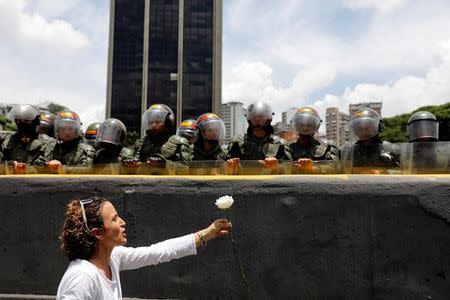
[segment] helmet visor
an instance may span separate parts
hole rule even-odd
[[[295,115],[293,120],[292,123],[293,130],[300,135],[314,135],[317,131],[319,127],[320,123],[320,118],[317,118],[319,117],[313,115],[300,113]]]
[[[81,126],[80,122],[75,120],[70,120],[58,119],[55,123],[55,137],[59,139],[67,140],[74,139],[78,137],[79,137],[80,126]]]
[[[205,140],[221,140],[225,138],[225,126],[222,120],[219,120],[215,119],[200,124],[199,126],[202,135]]]
[[[271,120],[272,118],[272,111],[271,107],[267,104],[263,103],[258,103],[254,104],[251,104],[248,109],[247,114],[247,120],[253,121],[252,122],[252,123],[260,119],[264,120],[264,122],[267,120]],[[253,124],[256,125],[260,125],[258,124]]]
[[[142,120],[142,128],[146,131],[150,129],[155,125],[164,124],[166,116],[168,115],[168,113],[164,111],[158,110],[147,110],[144,114]]]
[[[195,143],[195,142],[197,139],[197,131],[190,128],[178,128],[176,134],[177,135],[186,138],[189,142],[191,144]]]
[[[431,120],[419,120],[421,121],[416,121],[409,124],[407,128],[410,141],[414,141],[418,139],[433,139],[438,140],[438,122]]]
[[[112,126],[104,127],[106,126],[101,125],[98,131],[96,139],[96,143],[97,145],[102,142],[110,143],[116,145],[120,145],[122,137],[122,130],[116,127]]]
[[[21,121],[26,123],[30,123],[38,116],[40,116],[40,112],[34,107],[30,105],[15,105],[11,110],[9,114],[9,119],[13,121]]]
[[[363,117],[365,118],[358,118],[351,121],[351,127],[353,132],[359,139],[363,140],[368,139],[377,135],[378,133],[379,120],[373,118],[369,118]]]

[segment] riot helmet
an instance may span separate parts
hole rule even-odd
[[[60,111],[56,116],[54,125],[55,127],[55,138],[59,140],[64,142],[68,142],[80,136],[80,130],[81,124],[79,116],[75,112],[69,111]]]
[[[270,126],[270,124],[272,120],[273,112],[271,107],[269,104],[259,101],[258,101],[249,105],[247,109],[246,116],[247,120],[249,124],[249,127],[259,127],[264,128],[262,127]]]
[[[225,138],[225,125],[223,121],[222,121],[220,117],[213,113],[205,113],[198,117],[197,122],[197,127],[200,132],[201,137],[205,140],[210,141],[216,141],[221,140]]]
[[[96,141],[96,136],[97,138],[99,128],[102,123],[100,122],[94,122],[88,126],[85,132],[85,138],[89,145],[94,146]]]
[[[46,113],[41,113],[40,118],[40,123],[37,129],[38,133],[41,134],[45,134],[52,137],[54,134],[54,122],[56,115],[50,112],[44,112]]]
[[[438,122],[434,114],[430,112],[424,111],[420,111],[413,114],[409,119],[407,125],[407,130],[409,139],[411,142],[418,141],[438,141]]]
[[[35,106],[27,104],[18,104],[20,105],[15,105],[12,109],[9,114],[10,119],[14,121],[18,127],[18,131],[22,133],[27,133],[32,135],[37,133],[35,128],[39,125],[40,119],[40,112]]]
[[[368,108],[363,108],[355,112],[350,123],[353,133],[357,136],[359,140],[364,140],[369,139],[378,135],[382,128],[383,124],[380,116],[375,110]]]
[[[97,146],[101,143],[107,143],[112,144],[117,146],[121,145],[124,140],[126,136],[126,128],[124,124],[120,120],[113,118],[109,118],[102,123],[99,127],[95,143]]]
[[[162,104],[153,104],[143,113],[142,118],[142,129],[147,133],[158,128],[164,124],[168,131],[172,130],[174,123],[174,114],[172,110],[166,105]]]
[[[189,119],[182,121],[180,125],[177,130],[176,135],[186,138],[189,142],[191,144],[195,143],[197,139],[197,121],[192,119]]]
[[[300,135],[308,135],[312,136],[317,133],[321,123],[322,122],[318,113],[316,110],[310,107],[304,107],[299,109],[298,109],[293,118],[291,122],[291,126],[294,132]]]

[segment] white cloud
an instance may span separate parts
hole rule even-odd
[[[405,5],[409,0],[343,0],[343,4],[352,9],[368,9],[366,8],[374,9],[381,13],[388,13]]]
[[[254,101],[259,100],[266,101],[271,104],[274,110],[279,111],[294,106],[300,107],[306,105],[305,98],[313,92],[329,85],[335,78],[335,74],[334,69],[326,65],[320,65],[313,67],[303,69],[296,74],[289,87],[284,88],[274,83],[273,79],[272,68],[263,62],[259,61],[255,62],[244,62],[233,68],[230,74],[226,74],[224,89],[224,102],[233,101],[239,101],[247,105]],[[275,116],[275,120],[279,119],[279,116]]]
[[[84,127],[95,121],[104,121],[106,90],[107,55],[109,11],[95,6],[94,2],[76,1],[70,1],[64,5],[57,3],[53,11],[47,11],[41,7],[45,4],[50,9],[50,1],[43,0],[35,2],[19,0],[15,1],[0,0],[0,37],[2,41],[0,53],[0,102],[38,104],[51,101],[66,106],[79,114]],[[64,14],[64,19],[57,14]]]
[[[27,2],[23,0],[8,1],[6,0],[0,0],[0,38],[4,44],[10,47],[17,46],[25,51],[38,51],[39,55],[58,56],[68,56],[76,54],[79,50],[85,47],[89,44],[88,38],[81,32],[75,29],[72,25],[61,19],[48,20],[38,13],[30,13],[26,11]]]
[[[429,69],[424,76],[406,76],[398,80],[391,84],[378,85],[369,83],[363,83],[356,85],[353,89],[347,88],[341,96],[327,95],[322,99],[314,103],[314,106],[319,106],[323,114],[325,107],[335,106],[339,107],[341,111],[348,112],[348,104],[372,101],[383,101],[382,115],[387,117],[412,111],[422,106],[443,104],[450,101],[450,40],[443,42],[436,48],[434,56],[436,64]]]

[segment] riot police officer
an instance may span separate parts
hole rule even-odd
[[[95,144],[97,149],[94,159],[94,164],[101,164],[120,163],[127,160],[133,159],[134,154],[131,149],[122,147],[122,143],[124,142],[126,135],[126,128],[124,124],[119,120],[114,118],[109,118],[100,124],[96,136]]]
[[[79,166],[88,167],[92,165],[95,152],[93,147],[83,142],[83,139],[80,135],[81,122],[79,116],[75,112],[69,111],[61,111],[56,116],[54,125],[55,127],[55,135],[56,141],[47,144],[42,151],[40,160],[45,162],[50,169],[57,172],[63,165],[70,166]]]
[[[86,142],[93,147],[96,148],[96,139],[100,125],[103,123],[101,122],[95,122],[91,124],[86,128],[86,129],[84,137]]]
[[[226,157],[226,151],[222,149],[220,141],[224,139],[225,135],[225,127],[224,123],[221,118],[217,115],[213,113],[206,113],[199,116],[197,120],[197,139],[194,144],[194,148],[192,156],[192,161],[209,160],[224,160]]]
[[[146,135],[139,141],[138,141],[136,146],[137,150],[135,155],[135,159],[140,162],[145,162],[154,167],[165,167],[165,159],[162,155],[162,148],[163,146],[175,132],[175,119],[173,111],[166,105],[162,104],[154,104],[147,109],[142,116],[142,128]]]
[[[4,161],[10,161],[14,163],[14,167],[15,173],[26,173],[27,169],[27,164],[36,164],[39,157],[40,150],[44,145],[44,143],[38,139],[38,134],[36,130],[40,122],[40,111],[35,107],[28,104],[14,106],[9,115],[10,118],[15,121],[18,131],[14,133],[9,133],[4,136],[0,142],[0,147]]]
[[[291,124],[293,130],[298,136],[297,141],[290,143],[288,147],[293,161],[298,170],[302,172],[312,172],[317,171],[318,167],[314,168],[314,161],[334,160],[337,161],[340,159],[340,150],[338,146],[332,142],[327,140],[320,140],[315,138],[322,121],[317,111],[310,107],[304,107],[299,109],[298,109],[293,118]]]
[[[177,129],[176,134],[171,136],[167,142],[163,145],[162,150],[162,156],[166,159],[175,162],[190,162],[192,159],[192,153],[194,150],[194,144],[197,139],[197,121],[192,119],[187,119],[189,120],[182,121],[180,125]]]
[[[410,143],[411,142],[431,142],[438,141],[438,122],[434,114],[430,112],[424,111],[419,111],[411,115],[407,123],[407,130]]]
[[[358,139],[355,144],[350,146],[348,143],[345,147],[346,156],[352,163],[352,168],[360,168],[363,173],[371,173],[378,174],[386,171],[386,169],[397,167],[399,166],[399,150],[397,146],[380,139],[379,134],[384,129],[384,124],[379,114],[371,108],[362,108],[355,113],[352,117],[350,124],[353,132]]]
[[[432,173],[447,170],[449,165],[448,144],[443,144],[437,143],[439,140],[438,135],[439,129],[439,125],[435,115],[430,112],[424,111],[419,111],[411,115],[407,123],[407,130],[410,143],[407,147],[409,151],[407,151],[408,157],[404,158],[407,163],[403,162],[402,166],[409,165],[409,171],[416,172],[421,172]]]
[[[55,117],[56,115],[50,112],[44,112],[46,113],[41,113],[40,118],[40,123],[38,127],[37,126],[37,131],[39,135],[38,137],[44,144],[49,142],[54,141],[54,123]]]
[[[278,163],[277,159],[288,159],[285,144],[283,140],[274,138],[274,129],[271,124],[273,113],[272,109],[270,105],[260,101],[248,105],[246,116],[248,124],[247,133],[234,137],[229,146],[227,155],[229,172],[234,173],[241,160],[260,160],[264,166],[275,172],[278,168]]]

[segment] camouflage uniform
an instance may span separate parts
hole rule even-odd
[[[38,159],[42,162],[48,162],[52,160],[56,160],[60,161],[62,165],[75,166],[92,166],[95,153],[95,149],[91,146],[83,142],[82,137],[78,137],[71,142],[65,143],[51,142],[46,145],[41,152],[40,159]]]
[[[172,135],[169,139],[161,148],[161,153],[162,157],[166,159],[174,162],[178,162],[180,161],[184,162],[188,162],[192,160],[192,155],[190,145],[187,139],[183,137],[176,135]]]
[[[303,144],[297,141],[289,144],[288,148],[293,161],[296,161],[301,158],[305,158],[310,159],[314,161],[331,160],[340,160],[340,150],[337,145],[330,141],[326,141],[318,140],[310,136],[306,137],[308,140]]]
[[[345,144],[342,149],[344,161],[353,161],[352,167],[363,168],[391,168],[399,166],[399,158],[400,152],[397,146],[389,142],[381,140],[378,135],[367,141],[358,141],[354,144]]]
[[[95,163],[93,164],[101,164],[120,163],[124,161],[131,160],[132,160],[134,156],[134,152],[132,149],[128,148],[121,148],[121,147],[117,149],[119,151],[110,151],[104,148],[102,148],[96,151],[93,162]]]
[[[44,144],[46,144],[50,142],[57,141],[54,138],[46,134],[42,134],[44,133],[38,135],[38,139]]]
[[[37,164],[37,162],[41,148],[45,145],[37,138],[29,138],[30,140],[25,143],[21,142],[21,134],[17,132],[18,133],[11,133],[4,136],[3,140],[1,140],[1,150],[4,161],[16,161],[29,164]]]
[[[206,152],[203,148],[201,143],[196,142],[194,145],[194,148],[192,156],[192,160],[195,161],[219,160],[225,160],[226,158],[226,151],[222,149],[222,148],[219,142],[217,144],[213,150],[209,152]]]
[[[274,157],[278,159],[287,159],[288,157],[284,140],[272,135],[261,138],[257,138],[252,134],[247,133],[235,137],[230,143],[228,149],[227,158],[239,158],[242,160],[263,160],[269,157]]]
[[[135,159],[142,162],[146,162],[151,159],[162,159],[162,148],[169,138],[168,135],[157,136],[150,133],[146,135],[139,141],[138,141],[136,146],[137,150],[135,154]]]

